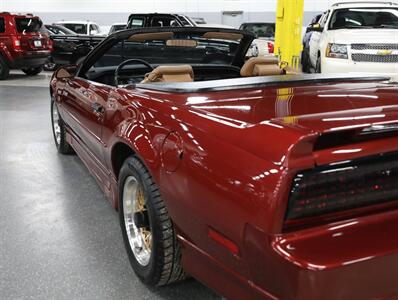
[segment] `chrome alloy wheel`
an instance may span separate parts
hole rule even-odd
[[[152,237],[149,220],[143,188],[134,176],[128,176],[125,181],[123,191],[123,212],[125,225],[130,247],[138,263],[144,267],[148,265],[151,257],[152,241]]]
[[[61,134],[60,119],[58,110],[55,103],[52,106],[52,122],[55,140],[56,140],[57,146],[60,145],[61,141]]]

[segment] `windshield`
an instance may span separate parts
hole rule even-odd
[[[60,26],[58,26],[46,25],[46,27],[52,34],[61,35],[72,35],[76,33],[64,27]]]
[[[266,37],[271,38],[275,36],[275,24],[271,23],[247,23],[242,25],[240,29],[248,31],[254,34],[258,38],[262,37]]]
[[[76,24],[71,23],[67,24],[61,24],[65,27],[69,29],[78,34],[87,34],[87,24]]]
[[[142,59],[153,65],[166,64],[216,64],[231,65],[240,45],[240,39],[244,36],[235,33],[224,36],[217,32],[213,33],[209,32],[204,35],[199,33],[190,35],[167,32],[160,33],[138,34],[116,44],[110,49],[95,63],[94,67],[116,67],[122,62],[128,59]],[[231,36],[232,40],[226,40],[227,36]]]
[[[16,26],[18,32],[20,33],[35,32],[39,32],[42,26],[42,23],[40,19],[38,18],[15,18]]]
[[[335,10],[330,20],[329,25],[329,30],[333,30],[349,28],[359,28],[357,29],[366,28],[398,28],[398,8],[350,8],[348,9],[341,9]]]
[[[126,29],[126,25],[122,24],[118,25],[113,25],[111,28],[110,32],[114,32]]]

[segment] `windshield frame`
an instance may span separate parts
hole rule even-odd
[[[196,34],[211,32],[241,34],[242,36],[234,56],[230,64],[233,66],[243,66],[245,59],[245,55],[251,44],[254,39],[254,35],[248,32],[239,30],[230,29],[199,27],[163,27],[161,28],[146,28],[138,30],[130,29],[116,32],[105,39],[94,48],[79,67],[76,73],[78,77],[85,78],[86,74],[89,70],[98,60],[101,57],[114,46],[118,43],[134,35],[140,34],[166,32]]]

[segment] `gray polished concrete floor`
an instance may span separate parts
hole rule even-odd
[[[164,288],[150,288],[141,283],[131,269],[124,248],[120,231],[117,212],[110,205],[96,183],[77,156],[58,156],[53,143],[49,117],[49,102],[48,83],[49,77],[45,75],[30,78],[15,72],[7,82],[0,82],[0,299],[180,299],[220,299],[214,293],[193,279]]]

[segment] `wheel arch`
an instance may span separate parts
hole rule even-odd
[[[128,157],[136,154],[136,151],[132,149],[132,147],[125,142],[119,141],[113,145],[111,152],[111,161],[112,171],[116,179],[118,179],[120,171],[124,162]]]

